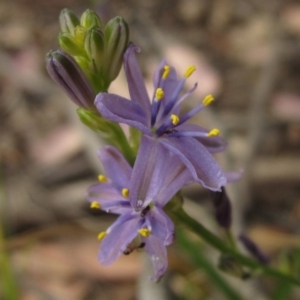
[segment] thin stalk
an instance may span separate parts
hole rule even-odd
[[[182,209],[173,212],[173,217],[179,221],[209,244],[222,253],[230,254],[240,263],[245,266],[255,271],[255,273],[267,275],[271,277],[279,279],[279,280],[289,282],[294,284],[300,286],[300,279],[291,276],[287,274],[282,273],[276,269],[266,266],[262,265],[258,262],[252,259],[241,254],[227,246],[227,244],[214,234],[207,230],[204,226],[193,219]]]
[[[242,296],[237,293],[229,284],[223,277],[219,272],[217,272],[215,268],[203,254],[199,246],[191,241],[188,237],[182,230],[177,230],[177,239],[181,247],[188,254],[192,261],[197,267],[202,269],[205,273],[214,286],[218,288],[224,295],[227,299],[232,300],[242,300]]]

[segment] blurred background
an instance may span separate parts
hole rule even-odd
[[[131,30],[130,39],[142,48],[139,59],[150,93],[152,93],[152,74],[163,57],[182,74],[187,66],[194,64],[197,70],[185,85],[188,90],[198,81],[198,89],[185,104],[187,109],[195,106],[206,94],[213,94],[216,99],[213,105],[200,113],[194,121],[208,128],[219,128],[223,137],[229,142],[228,150],[217,157],[225,170],[244,170],[243,180],[227,188],[233,204],[233,231],[235,235],[245,232],[260,246],[271,259],[272,263],[284,270],[289,263],[290,254],[299,248],[300,208],[300,2],[296,0],[157,0],[145,1],[131,0],[99,1],[69,0],[16,0],[12,1],[0,0],[0,194],[0,299],[45,300],[81,300],[186,299],[190,300],[215,299],[300,299],[299,290],[280,282],[264,278],[241,280],[214,271],[219,257],[192,235],[188,241],[179,231],[177,244],[169,248],[169,270],[163,281],[156,285],[148,281],[151,266],[144,255],[136,252],[120,258],[113,266],[102,267],[97,260],[98,247],[97,233],[108,227],[115,217],[107,214],[91,212],[85,198],[86,187],[97,181],[97,175],[101,167],[96,158],[96,151],[101,146],[96,136],[77,121],[75,106],[50,79],[45,69],[45,55],[49,50],[58,48],[57,36],[60,30],[58,20],[60,11],[66,6],[80,16],[88,7],[97,11],[105,23],[116,15],[124,16]],[[208,193],[197,186],[185,188],[186,210],[218,234]],[[128,95],[126,82],[123,73],[111,88],[111,92]]]

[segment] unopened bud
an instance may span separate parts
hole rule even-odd
[[[218,224],[222,227],[227,229],[230,228],[232,219],[232,212],[231,203],[228,197],[224,187],[222,187],[220,192],[211,192],[215,213],[215,218]]]
[[[100,28],[96,26],[94,26],[89,29],[86,32],[84,43],[84,47],[86,52],[88,56],[93,62],[93,63],[97,69],[99,69],[103,62],[104,58],[104,52],[105,48],[104,35]]]
[[[89,9],[87,9],[82,15],[80,21],[81,26],[85,27],[87,29],[91,27],[96,26],[101,27],[101,21],[98,15],[93,11]]]
[[[80,25],[79,19],[77,17],[72,11],[66,8],[62,10],[59,17],[59,21],[62,33],[68,33],[72,35],[74,35],[74,31],[76,27]]]
[[[108,129],[107,124],[107,120],[103,119],[99,114],[98,112],[94,112],[83,108],[78,108],[77,111],[77,113],[82,123],[93,130],[102,132]]]
[[[69,55],[65,52],[61,50],[57,50],[55,51],[51,51],[47,54],[46,59],[46,67],[48,72],[50,76],[57,84],[61,86],[71,99],[74,103],[81,107],[89,109],[94,106],[94,102],[95,94],[91,85],[78,65],[74,59]]]
[[[244,234],[239,235],[239,239],[243,244],[248,251],[262,264],[267,264],[269,263],[269,259],[263,251],[259,248],[257,244],[254,243],[249,237]]]
[[[106,48],[106,52],[103,69],[104,73],[108,82],[112,81],[116,78],[120,71],[122,64],[123,59],[123,55],[125,51],[128,44],[129,36],[129,29],[127,24],[123,18],[119,17],[115,17],[114,19],[110,20],[106,26],[104,31],[105,35]]]
[[[82,49],[81,48],[78,44],[75,38],[75,37],[68,33],[61,33],[60,35],[59,33],[58,40],[60,45],[63,50],[70,54],[74,56],[80,55],[82,53]]]

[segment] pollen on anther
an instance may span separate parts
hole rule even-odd
[[[187,78],[191,76],[196,69],[195,66],[191,65],[192,66],[189,66],[186,70],[184,74],[184,78],[185,77]]]
[[[141,236],[145,237],[149,237],[151,232],[150,230],[146,228],[141,228],[143,229],[139,229],[138,232],[139,232]]]
[[[103,183],[104,183],[108,181],[108,178],[105,176],[101,174],[98,176],[98,180]]]
[[[214,97],[211,95],[207,95],[202,102],[203,104],[203,105],[207,106],[211,104],[214,100]]]
[[[169,77],[170,70],[170,66],[166,65],[164,67],[164,71],[162,77],[163,79],[167,79],[168,75]]]
[[[213,129],[209,132],[207,134],[208,137],[212,137],[217,136],[221,133],[220,132],[219,130],[215,128],[216,129]]]
[[[97,237],[97,239],[101,241],[107,234],[107,232],[105,231],[101,232],[100,232]]]
[[[164,92],[162,88],[157,88],[155,94],[155,98],[157,101],[161,100],[164,96]]]
[[[93,201],[90,206],[90,208],[95,209],[100,209],[101,207],[100,203],[96,202],[98,201]]]
[[[126,198],[129,198],[129,189],[127,188],[123,188],[122,191],[122,196]]]
[[[172,113],[170,117],[172,121],[173,126],[174,125],[177,125],[179,123],[180,119],[177,115],[173,114]]]

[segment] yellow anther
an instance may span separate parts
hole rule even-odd
[[[186,70],[184,74],[184,78],[185,77],[187,78],[191,76],[196,69],[195,66],[191,65],[192,66],[189,66]]]
[[[105,231],[101,232],[100,232],[97,237],[97,239],[101,241],[107,234],[107,232]]]
[[[203,105],[207,106],[211,104],[211,102],[215,101],[214,100],[214,97],[211,95],[207,95],[202,102],[203,104]]]
[[[123,197],[128,198],[129,198],[129,189],[128,188],[124,188],[123,187],[122,192]]]
[[[96,202],[98,201],[93,201],[90,206],[90,208],[95,209],[100,209],[101,207],[100,203]]]
[[[215,128],[216,129],[212,129],[209,133],[208,131],[207,136],[212,137],[217,136],[221,133],[220,132],[219,130]]]
[[[172,113],[170,117],[172,121],[173,126],[174,125],[177,125],[179,123],[180,119],[177,115],[173,114]]]
[[[162,88],[157,88],[155,94],[155,99],[159,101],[160,100],[164,97],[164,92]]]
[[[167,79],[168,75],[169,77],[170,70],[170,66],[166,65],[164,67],[164,72],[162,76],[163,79]]]
[[[108,180],[109,179],[105,176],[100,174],[98,177],[98,180],[103,183],[107,182]]]
[[[148,237],[150,235],[151,231],[150,230],[146,228],[141,228],[143,229],[139,229],[138,232],[139,232],[141,236],[146,237]]]

